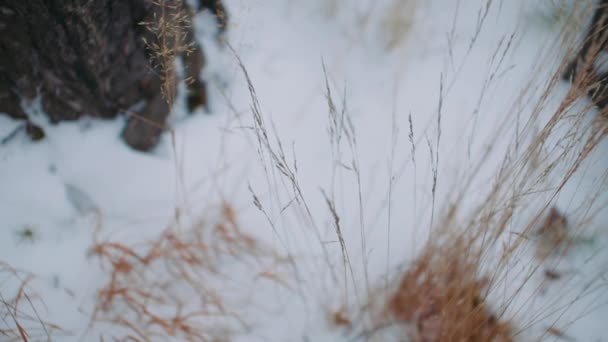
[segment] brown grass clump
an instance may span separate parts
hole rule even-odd
[[[58,325],[44,321],[40,316],[34,303],[40,301],[36,297],[29,294],[29,282],[33,279],[32,275],[17,270],[5,263],[0,261],[0,307],[0,340],[9,342],[14,341],[28,342],[29,341],[52,340],[52,336],[57,332],[63,331]]]
[[[109,281],[98,291],[98,300],[91,323],[105,322],[110,324],[113,338],[141,341],[171,338],[187,341],[227,341],[234,331],[247,325],[238,314],[248,296],[243,289],[243,284],[253,287],[251,281],[260,278],[268,278],[268,269],[278,261],[268,248],[262,248],[253,238],[241,231],[231,207],[224,204],[220,220],[213,224],[201,222],[186,231],[172,227],[163,232],[157,239],[137,246],[131,246],[115,241],[98,242],[92,248],[92,253],[100,257],[102,265],[109,268]],[[249,275],[251,279],[241,279]]]
[[[467,247],[462,241],[445,248],[430,244],[402,277],[396,290],[389,299],[386,308],[387,314],[399,322],[406,323],[409,327],[407,333],[412,341],[512,341],[510,322],[498,318],[491,310],[486,302],[487,278],[478,276],[478,268],[473,259],[468,258]]]

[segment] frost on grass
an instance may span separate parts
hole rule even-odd
[[[191,341],[227,341],[234,334],[248,328],[248,324],[242,317],[243,312],[255,297],[255,283],[262,280],[279,281],[280,277],[273,272],[282,261],[271,249],[261,245],[252,237],[241,231],[232,208],[225,203],[218,221],[200,221],[187,230],[170,227],[154,240],[136,245],[129,245],[116,241],[98,241],[90,251],[99,257],[101,264],[108,273],[108,280],[98,293],[98,298],[91,324],[105,324],[109,327],[107,335],[120,340],[127,339],[147,341],[162,338],[174,338]]]

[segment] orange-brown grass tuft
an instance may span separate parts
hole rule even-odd
[[[162,338],[173,338],[190,341],[227,341],[234,331],[246,325],[238,311],[245,305],[231,301],[244,295],[243,286],[253,287],[251,282],[262,277],[258,275],[277,265],[278,258],[240,229],[230,205],[224,205],[220,219],[215,223],[200,222],[187,231],[171,227],[164,231],[158,238],[138,246],[131,246],[115,241],[98,242],[92,248],[92,253],[99,256],[103,266],[109,267],[109,281],[98,291],[98,300],[91,323],[105,322],[111,325],[113,338],[141,341]],[[123,332],[117,332],[117,328],[123,328]],[[249,275],[251,279],[241,279]]]
[[[429,245],[401,278],[398,287],[389,298],[386,308],[387,314],[396,321],[407,324],[406,335],[413,341],[477,341],[481,342],[492,341],[511,341],[511,323],[500,319],[493,313],[486,302],[486,293],[487,279],[478,275],[478,267],[473,258],[468,258],[467,245],[461,240],[450,246]]]

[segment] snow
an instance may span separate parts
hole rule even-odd
[[[233,206],[244,230],[296,259],[300,279],[295,292],[276,285],[256,284],[255,304],[242,313],[252,323],[248,330],[234,338],[244,341],[349,341],[353,335],[328,325],[326,316],[348,301],[363,304],[365,285],[364,263],[372,286],[384,283],[387,269],[392,272],[416,255],[429,231],[432,215],[437,219],[490,142],[496,149],[484,165],[466,202],[471,208],[483,198],[515,133],[514,102],[527,83],[541,84],[558,64],[557,28],[548,28],[533,21],[532,7],[525,0],[493,2],[478,37],[475,33],[478,15],[485,10],[486,1],[418,1],[400,12],[391,6],[400,1],[332,1],[226,0],[231,22],[228,41],[235,52],[215,46],[209,16],[201,15],[196,26],[210,61],[205,74],[211,83],[211,116],[201,112],[188,117],[180,98],[173,119],[174,136],[166,134],[157,150],[147,154],[131,151],[118,139],[124,119],[48,125],[39,116],[48,138],[33,144],[22,133],[0,148],[0,217],[4,228],[0,233],[0,261],[36,275],[29,287],[45,301],[40,315],[71,333],[52,340],[97,340],[96,332],[113,333],[106,325],[87,331],[97,289],[108,279],[95,257],[87,256],[96,230],[105,239],[134,243],[153,238],[178,218],[181,226],[216,212],[223,199]],[[591,284],[601,289],[586,295],[561,317],[559,307],[580,295],[587,284],[602,277],[608,255],[600,249],[605,242],[607,214],[600,214],[588,225],[599,243],[579,250],[563,264],[577,271],[571,282],[549,289],[543,297],[534,294],[543,277],[536,275],[513,309],[520,323],[535,323],[516,338],[537,340],[554,322],[567,336],[580,341],[604,341],[603,317],[608,313],[601,279]],[[297,179],[314,224],[300,202],[294,204],[292,186],[274,167],[266,152],[260,152],[251,111],[252,99],[236,57],[241,59],[253,85],[275,149],[274,133],[278,134],[291,168],[297,159]],[[557,206],[568,212],[597,191],[606,170],[607,142],[602,142],[557,199]],[[345,103],[356,133],[356,154],[343,136],[339,158],[346,166],[358,161],[360,172],[361,204],[356,175],[344,166],[335,166],[330,138],[324,69],[338,113]],[[341,268],[341,252],[321,189],[334,199],[359,289],[334,282],[323,253],[328,252],[334,267]],[[383,23],[393,15],[404,24],[402,42],[388,50]],[[550,97],[544,118],[557,106],[569,87],[561,83]],[[430,147],[439,156],[437,192],[433,202]],[[35,227],[36,241],[23,241],[16,235],[26,227]],[[410,162],[409,117],[412,121],[416,163]],[[276,232],[253,203],[253,191],[276,228]],[[17,124],[0,116],[3,137]],[[529,268],[533,257],[524,254],[515,267]],[[394,177],[389,220],[387,200],[390,178]],[[17,284],[0,283],[0,290],[10,292]],[[362,254],[361,229],[365,231],[365,250]],[[530,110],[530,102],[519,105]],[[602,192],[598,204],[607,199]]]

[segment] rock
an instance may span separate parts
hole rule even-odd
[[[100,118],[113,118],[126,111],[130,116],[122,135],[127,144],[138,150],[146,151],[154,147],[161,135],[175,95],[177,72],[173,68],[175,58],[181,58],[185,68],[185,76],[193,81],[188,88],[188,106],[190,111],[207,104],[206,84],[199,76],[205,61],[202,48],[196,43],[191,22],[194,12],[183,0],[100,0],[92,1],[70,0],[30,0],[26,1],[2,0],[0,4],[0,101],[0,110],[13,118],[27,121],[26,131],[33,140],[44,139],[44,130],[30,122],[21,104],[40,96],[42,108],[52,123],[79,119],[84,116]],[[225,27],[226,19],[223,5],[217,0],[200,0],[196,10],[209,9],[215,14],[219,25]],[[143,99],[146,103],[140,111],[129,113],[128,109]]]

